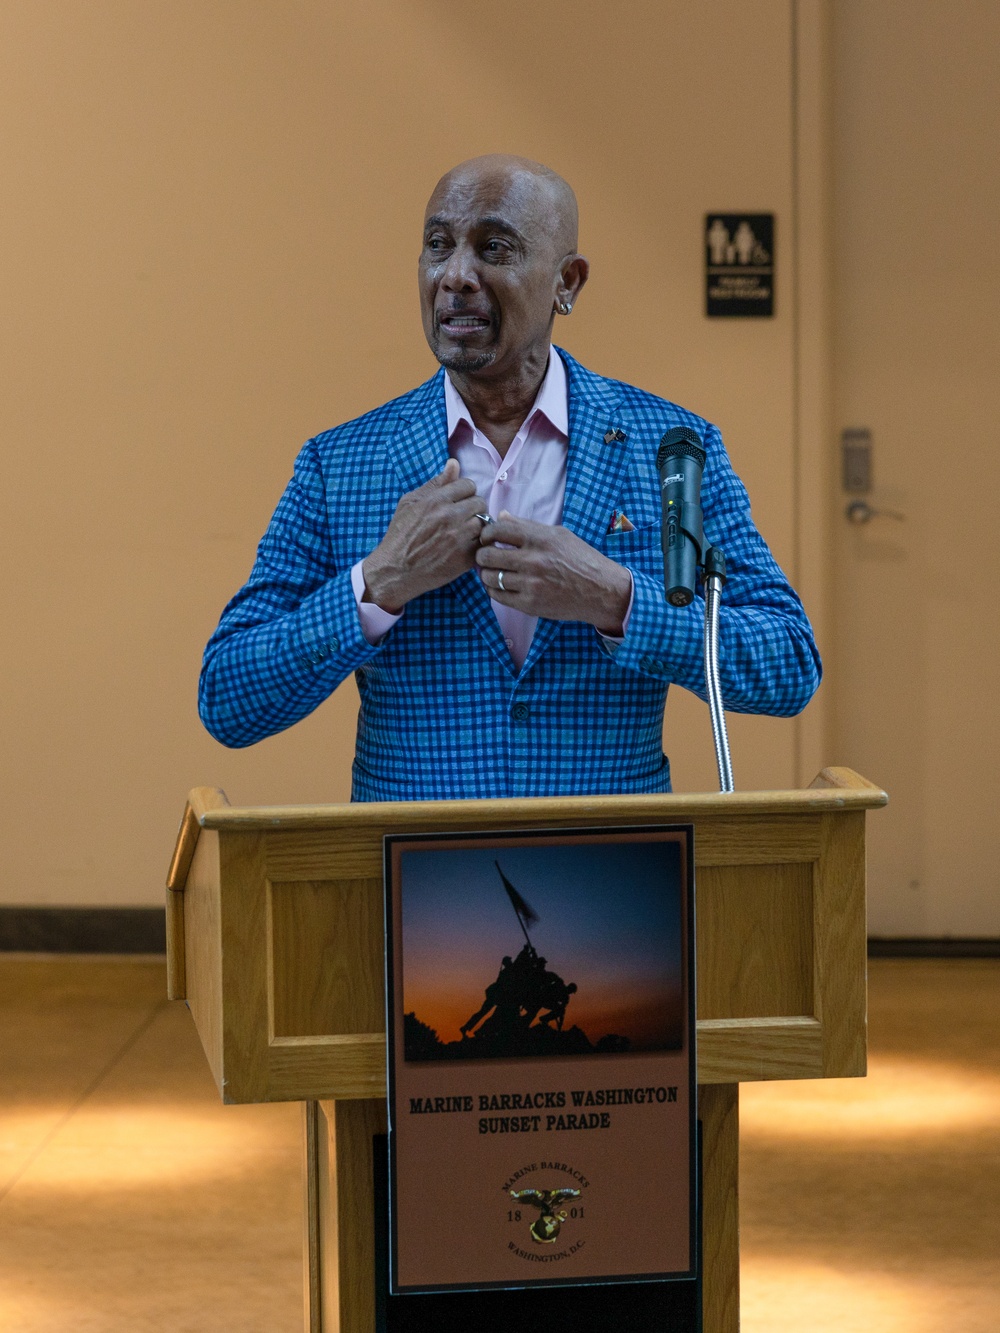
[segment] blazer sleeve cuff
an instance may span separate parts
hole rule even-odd
[[[664,600],[661,581],[633,569],[633,599],[624,637],[618,642],[604,638],[602,642],[618,667],[696,690],[703,690],[703,641],[704,601],[698,597],[686,608],[669,607]]]
[[[291,637],[290,652],[297,668],[316,673],[343,677],[378,653],[378,645],[370,643],[364,634],[350,570],[346,570],[331,578],[301,602],[294,615],[294,629]]]

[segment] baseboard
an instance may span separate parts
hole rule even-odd
[[[918,937],[884,938],[871,937],[868,941],[868,957],[928,958],[1000,958],[1000,938],[978,937],[963,938],[945,937],[940,938]]]
[[[165,913],[163,908],[87,908],[2,906],[0,910],[0,952],[133,953],[165,953]],[[868,941],[868,957],[933,958],[1000,958],[1000,938],[871,937]]]
[[[166,953],[165,909],[156,907],[106,908],[23,907],[2,906],[0,910],[0,952],[103,953],[119,954]]]

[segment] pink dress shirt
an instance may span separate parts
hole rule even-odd
[[[503,459],[485,435],[475,427],[467,407],[446,373],[445,388],[449,455],[459,462],[462,476],[472,480],[487,512],[495,519],[503,509],[516,517],[551,525],[561,523],[565,487],[568,441],[568,391],[565,367],[560,355],[550,353],[548,368],[533,405]],[[513,662],[519,671],[526,658],[538,618],[490,599]],[[352,583],[365,639],[374,645],[400,618],[369,602],[363,602],[364,580],[360,561],[352,568]]]

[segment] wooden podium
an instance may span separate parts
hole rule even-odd
[[[227,1104],[299,1099],[305,1103],[306,1199],[306,1328],[312,1333],[373,1333],[375,1326],[373,1136],[385,1130],[386,1080],[382,838],[388,833],[684,823],[695,824],[697,989],[697,1062],[703,1159],[703,1276],[705,1333],[736,1333],[739,1321],[738,1160],[738,1084],[754,1080],[862,1076],[866,1061],[865,812],[886,803],[884,792],[846,768],[825,769],[809,789],[793,791],[476,801],[351,804],[310,807],[231,807],[219,789],[197,788],[189,796],[167,882],[169,997],[187,1000],[221,1096]]]

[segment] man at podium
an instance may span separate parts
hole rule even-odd
[[[670,791],[670,769],[662,748],[663,711],[670,682],[703,694],[703,601],[678,609],[664,600],[657,449],[664,432],[680,425],[697,431],[706,452],[702,491],[706,537],[726,553],[729,573],[721,608],[720,659],[726,709],[791,717],[806,705],[820,680],[820,660],[802,606],[751,520],[747,493],[731,467],[717,427],[669,401],[591,372],[550,342],[555,317],[569,317],[588,276],[588,263],[577,251],[577,204],[570,186],[550,169],[522,158],[496,154],[460,164],[437,183],[425,215],[419,277],[424,334],[441,368],[425,385],[307,442],[260,546],[248,581],[227,606],[205,652],[199,699],[202,721],[220,742],[240,748],[288,727],[317,708],[353,670],[361,698],[353,779],[354,800],[469,798]]]

